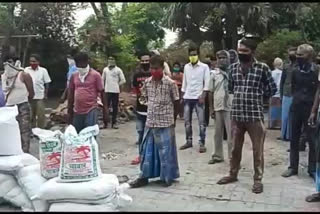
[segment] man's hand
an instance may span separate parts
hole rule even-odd
[[[48,99],[48,95],[46,93],[44,96],[44,100],[47,100]]]
[[[199,99],[199,104],[203,104],[205,100],[203,96],[200,96]]]
[[[316,113],[311,113],[308,120],[308,125],[312,127],[314,127],[316,125],[315,122],[316,117]]]
[[[215,119],[215,113],[216,112],[212,111],[211,116],[212,119]]]
[[[68,125],[72,124],[73,118],[73,114],[72,113],[68,113],[67,118],[67,123]]]
[[[180,104],[183,104],[184,103],[184,99],[182,97],[180,100]]]

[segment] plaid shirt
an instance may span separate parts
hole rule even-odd
[[[229,82],[229,91],[234,94],[234,96],[232,104],[231,119],[235,121],[242,122],[253,122],[261,120],[262,121],[264,120],[263,111],[263,95],[270,97],[274,95],[277,91],[277,87],[271,75],[270,69],[265,63],[259,62],[256,59],[253,63],[251,68],[248,73],[244,76],[241,71],[240,62],[230,65]]]
[[[142,103],[144,102],[148,107],[147,115],[146,126],[152,128],[160,128],[169,127],[174,124],[174,101],[179,100],[179,93],[178,88],[174,81],[164,75],[162,79],[159,84],[160,85],[156,85],[156,82],[152,80],[152,76],[146,80],[141,92],[140,102]]]

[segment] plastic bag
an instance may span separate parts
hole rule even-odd
[[[0,155],[18,155],[23,154],[21,143],[21,137],[20,132],[19,125],[15,117],[19,114],[17,106],[13,106],[15,107],[1,107],[0,110],[0,134],[1,138],[0,143]]]
[[[55,177],[57,177],[59,173],[61,157],[62,143],[61,144],[63,134],[59,131],[54,131],[46,130],[38,128],[35,128],[32,130],[34,135],[36,135],[39,139],[39,151],[41,171],[41,175],[45,178],[49,179]]]
[[[100,166],[99,157],[98,145],[94,137],[99,134],[99,129],[98,125],[88,127],[82,130],[78,135],[75,128],[71,125],[67,127],[67,128],[64,134],[64,142],[62,148],[61,166],[59,172],[59,178],[58,182],[75,182],[88,181],[96,178],[101,175],[101,170]]]
[[[28,166],[36,164],[40,163],[39,162],[39,160],[35,157],[27,153],[24,153],[20,155],[4,156],[0,156],[0,171],[1,173],[12,174],[16,171],[24,167],[24,166]]]

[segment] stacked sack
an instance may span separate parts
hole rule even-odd
[[[120,185],[117,176],[112,174],[102,174],[99,161],[99,152],[98,145],[95,138],[99,133],[99,129],[98,125],[85,128],[78,134],[73,126],[69,125],[62,137],[58,132],[51,132],[46,130],[34,129],[34,134],[38,136],[40,140],[40,152],[41,174],[50,180],[41,185],[38,193],[31,198],[34,200],[44,200],[51,204],[49,211],[115,211],[118,207],[126,205],[132,201],[132,198],[124,193],[124,190],[128,188],[129,184],[124,184]],[[56,158],[56,162],[50,161]]]
[[[38,159],[29,154],[22,153],[21,142],[19,126],[16,117],[18,114],[18,110],[16,106],[14,107],[4,107],[0,108],[0,133],[1,137],[0,144],[0,200],[8,202],[17,207],[20,207],[24,211],[32,211],[47,212],[49,206],[46,201],[39,199],[31,199],[39,190],[41,185],[45,183],[46,179],[41,176],[40,171],[40,163]]]

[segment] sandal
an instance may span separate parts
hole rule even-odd
[[[306,197],[306,202],[320,202],[320,193],[315,193],[317,194],[313,194]]]
[[[254,184],[252,188],[252,192],[258,194],[263,192],[263,184],[261,183],[254,183]]]
[[[211,158],[213,159],[209,160],[208,164],[211,164],[220,163],[224,161],[221,159],[215,158]]]
[[[225,177],[224,177],[217,182],[217,184],[221,185],[231,183],[238,181],[239,180],[235,177],[227,176]]]

